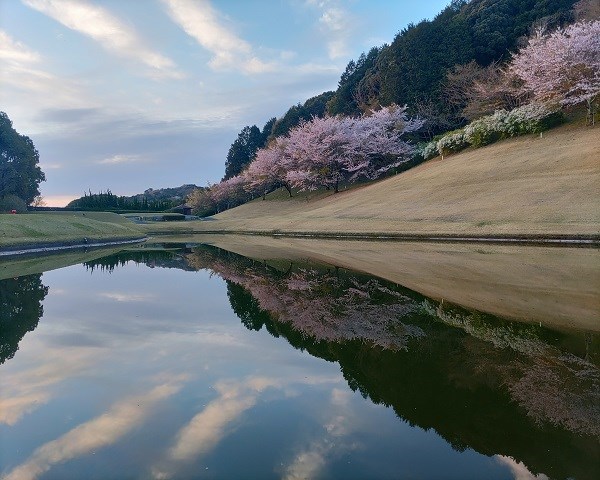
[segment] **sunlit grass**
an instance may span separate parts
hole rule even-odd
[[[95,212],[50,212],[46,213],[24,214],[0,214],[0,247],[17,246],[47,243],[73,242],[82,241],[105,240],[119,238],[140,238],[143,234],[134,223],[119,215],[113,213]]]

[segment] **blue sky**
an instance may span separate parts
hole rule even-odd
[[[395,34],[410,23],[435,16],[450,0],[17,0],[0,0],[0,109],[8,114],[18,132],[31,137],[40,153],[40,164],[47,177],[41,192],[49,205],[62,205],[86,191],[112,190],[117,195],[131,195],[152,188],[174,187],[186,183],[204,185],[222,178],[227,150],[243,126],[255,124],[262,127],[269,118],[282,115],[292,105],[327,90],[334,90],[347,63],[372,47],[391,42]]]

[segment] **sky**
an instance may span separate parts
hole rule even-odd
[[[0,110],[7,113],[17,131],[31,138],[40,154],[40,165],[47,179],[41,186],[42,195],[49,206],[62,206],[89,190],[93,192],[109,189],[116,195],[134,195],[150,188],[173,187],[193,183],[202,187],[222,179],[228,149],[244,125],[263,126],[270,117],[281,117],[291,106],[335,87],[348,62],[374,46],[390,43],[396,34],[409,24],[432,18],[450,2],[445,0],[0,0]]]

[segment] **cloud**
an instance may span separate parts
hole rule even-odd
[[[333,60],[344,57],[348,55],[348,49],[347,44],[352,28],[352,18],[349,12],[342,8],[338,0],[325,0],[319,1],[311,0],[307,0],[306,4],[317,9],[321,12],[319,19],[320,28],[327,40],[327,47],[329,58]]]
[[[4,374],[2,385],[2,396],[0,400],[0,422],[9,425],[14,425],[25,415],[33,411],[50,400],[53,396],[54,387],[69,377],[78,373],[92,363],[92,358],[98,350],[86,348],[72,348],[67,351],[60,349],[46,350],[46,362],[39,366],[13,374]]]
[[[20,42],[14,40],[5,32],[0,30],[0,59],[4,62],[10,62],[22,65],[36,63],[40,60],[40,55]]]
[[[224,25],[211,5],[208,0],[193,1],[189,0],[162,0],[171,19],[203,47],[214,55],[208,65],[215,70],[222,70],[239,69],[245,73],[252,74],[270,72],[277,68],[275,64],[262,61],[252,53],[252,46]]]
[[[39,68],[43,61],[41,55],[20,42],[14,40],[5,32],[0,30],[0,61],[3,65],[0,69],[0,103],[7,105],[11,104],[18,105],[25,111],[31,111],[30,105],[44,105],[52,108],[58,106],[63,107],[67,106],[78,107],[87,102],[78,85],[71,81],[65,81]]]
[[[105,413],[87,422],[81,424],[60,437],[43,445],[34,451],[31,457],[8,474],[3,480],[32,480],[46,472],[55,464],[70,460],[115,443],[135,427],[142,423],[153,407],[161,401],[180,391],[181,385],[174,383],[164,383],[141,395],[131,397],[116,403]]]
[[[84,0],[21,0],[28,6],[52,18],[67,27],[91,38],[97,42],[108,51],[125,58],[138,61],[150,68],[150,75],[159,77],[182,78],[183,74],[177,70],[173,61],[167,57],[149,48],[134,30],[122,22],[107,10],[99,6],[90,4]]]
[[[118,154],[101,160],[96,163],[103,164],[114,165],[118,164],[138,162],[142,161],[141,156],[137,155],[130,155]]]
[[[226,432],[226,427],[242,415],[241,414],[256,404],[259,393],[269,387],[278,386],[278,382],[271,379],[254,377],[240,383],[232,382],[218,382],[214,389],[221,395],[211,402],[184,427],[179,432],[174,446],[169,450],[169,456],[174,460],[189,460],[209,451],[219,442]]]
[[[99,296],[120,302],[146,302],[155,299],[154,295],[148,294],[127,294],[116,292],[103,292],[98,294]]]

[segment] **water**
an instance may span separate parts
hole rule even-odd
[[[295,261],[259,262],[207,246],[191,248],[169,244],[158,250],[130,251],[49,272],[0,280],[0,475],[6,479],[328,478],[519,479],[538,478],[598,478],[600,471],[600,341],[590,332],[560,332],[536,325],[513,323],[479,312],[437,303],[398,285],[330,265],[317,265]]]

